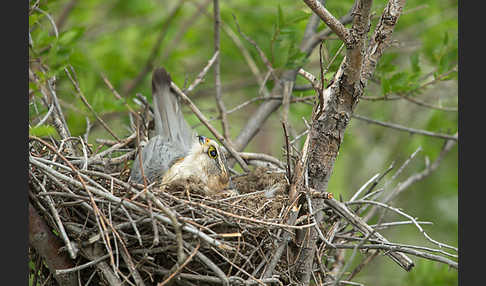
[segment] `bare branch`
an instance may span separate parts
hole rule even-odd
[[[433,132],[425,130],[416,129],[410,128],[396,124],[383,122],[375,120],[362,116],[361,115],[353,114],[352,117],[357,119],[371,123],[390,128],[397,130],[408,132],[414,134],[418,134],[432,137],[451,140],[456,141],[458,141],[458,137],[456,136],[438,133]]]
[[[188,104],[190,108],[198,118],[211,132],[217,139],[220,142],[224,145],[229,152],[238,162],[244,171],[248,172],[249,170],[247,165],[244,161],[238,154],[236,150],[232,145],[232,143],[224,139],[224,137],[210,124],[208,120],[204,115],[195,105],[177,86],[174,82],[171,82],[171,88]]]
[[[146,61],[145,65],[139,74],[130,82],[126,86],[123,90],[123,95],[127,96],[138,86],[146,75],[151,71],[153,67],[153,63],[158,55],[161,45],[167,33],[169,27],[184,3],[183,1],[180,1],[175,8],[171,11],[167,17],[167,20],[163,24],[161,28],[160,32],[153,46],[150,54]],[[193,16],[188,19],[192,20]]]
[[[324,202],[332,208],[337,211],[338,214],[344,218],[365,235],[367,235],[372,232],[374,232],[372,236],[384,242],[389,242],[385,238],[375,231],[358,216],[348,209],[345,204],[341,203],[338,201],[331,199]],[[387,252],[386,255],[388,256],[400,266],[407,271],[410,271],[414,264],[412,260],[406,256],[400,253],[392,252]],[[349,204],[356,203],[354,202],[349,202]]]
[[[29,202],[29,242],[44,259],[48,267],[60,285],[77,285],[76,276],[69,273],[63,273],[57,274],[55,270],[70,268],[74,266],[68,255],[62,253],[58,253],[59,249],[62,245],[58,238],[50,231],[50,229],[32,205]]]
[[[384,51],[389,45],[391,41],[391,37],[396,24],[405,4],[406,0],[390,0],[385,7],[373,34],[364,59],[363,67],[361,73],[365,83],[370,79],[376,67],[376,66]]]
[[[228,123],[227,119],[226,108],[222,99],[221,81],[220,68],[220,34],[221,18],[219,6],[219,0],[213,0],[214,14],[214,41],[215,53],[218,53],[215,63],[214,71],[215,79],[215,94],[217,105],[218,110],[220,115],[223,133],[223,137],[228,141],[230,141],[230,135]]]
[[[348,29],[344,27],[344,25],[329,12],[319,1],[315,0],[303,0],[312,10],[316,14],[320,17],[335,34],[339,36],[340,39],[347,44],[351,44],[351,35]]]
[[[68,77],[71,81],[78,95],[82,101],[88,108],[93,114],[95,117],[108,132],[119,142],[121,142],[121,140],[101,118],[92,107],[84,96],[84,95],[79,86],[78,82],[74,80],[72,75],[70,71],[66,68],[64,68],[64,70]],[[74,72],[74,70],[72,66],[70,66],[72,72]]]
[[[188,88],[183,91],[187,92],[190,92],[198,85],[202,82],[204,77],[207,73],[213,64],[216,62],[217,58],[219,58],[220,51],[219,50],[215,52],[213,56],[208,62],[208,63],[198,75],[194,81]]]

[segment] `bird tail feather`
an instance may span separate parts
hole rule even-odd
[[[170,90],[171,78],[167,71],[163,68],[158,68],[153,71],[152,78],[152,92],[154,108],[155,133],[172,142],[177,144],[187,150],[189,149],[192,143],[193,136],[192,131],[185,120],[183,116],[179,97]]]

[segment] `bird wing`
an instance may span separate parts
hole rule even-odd
[[[153,71],[152,80],[152,92],[154,107],[155,135],[147,144],[143,149],[141,153],[142,157],[142,167],[146,178],[151,182],[158,177],[163,175],[175,161],[186,156],[190,149],[194,139],[194,135],[184,118],[181,109],[180,100],[170,89],[171,78],[165,69],[159,68]],[[143,179],[140,164],[139,153],[136,157],[131,169],[130,179],[132,182],[143,183]]]
[[[178,146],[159,135],[157,135],[149,140],[148,142],[141,151],[143,171],[144,171],[144,175],[149,183],[160,177],[172,166],[174,162],[186,156],[188,151],[182,149]],[[138,183],[143,183],[143,178],[140,166],[140,152],[136,157],[133,163],[130,176],[130,181]]]

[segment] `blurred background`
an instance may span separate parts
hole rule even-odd
[[[92,125],[89,142],[95,146],[97,138],[114,139],[96,121],[93,115],[80,100],[63,70],[69,63],[74,69],[82,91],[93,108],[120,138],[130,135],[128,112],[124,102],[116,99],[103,81],[102,73],[135,110],[141,108],[133,101],[137,92],[151,101],[151,66],[163,66],[169,71],[174,82],[181,88],[188,87],[214,54],[212,0],[169,1],[155,0],[124,0],[118,1],[84,0],[40,1],[37,6],[49,15],[37,11],[28,17],[31,43],[30,58],[40,58],[57,80],[57,94],[73,137],[85,134],[87,117]],[[458,111],[457,64],[458,60],[457,1],[426,1],[412,0],[407,2],[394,33],[392,46],[384,54],[355,113],[376,120],[451,135],[457,133]],[[254,46],[239,33],[237,23],[242,32],[255,41],[278,72],[303,63],[306,70],[319,77],[319,47],[306,60],[298,49],[311,11],[302,1],[284,0],[220,0],[222,24],[221,37],[221,76],[223,100],[228,111],[250,99],[258,96],[261,89],[244,53],[253,60],[262,78],[268,70]],[[443,139],[404,132],[352,119],[345,135],[330,182],[329,191],[347,200],[367,181],[377,173],[382,173],[394,162],[397,169],[421,146],[420,151],[396,180],[390,183],[391,187],[425,168],[427,161],[434,162],[444,143]],[[422,227],[433,239],[458,247],[458,154],[456,145],[444,158],[437,170],[399,195],[393,204],[419,220],[434,222]],[[408,274],[380,255],[353,280],[368,285],[457,285],[457,271],[439,263],[412,257],[417,266]],[[279,110],[271,116],[245,151],[267,153],[284,161],[284,139]],[[211,69],[201,84],[188,95],[221,132],[215,98],[214,74]],[[395,242],[433,247],[411,224],[384,230],[383,235]],[[304,119],[309,121],[313,105],[303,103],[291,104],[289,119],[296,136],[306,130]],[[235,138],[261,101],[255,101],[228,115],[231,137]],[[354,1],[326,1],[326,8],[338,18],[347,14]],[[325,64],[335,55],[342,43],[332,34],[323,44]],[[185,106],[185,117],[200,134],[212,137],[210,133]],[[44,106],[31,101],[29,112],[31,123],[46,112]],[[43,125],[29,128],[30,134],[43,136],[56,133],[51,127]],[[374,1],[372,30],[387,1]],[[324,77],[330,79],[343,58],[341,52]],[[294,98],[315,95],[314,90],[293,91]],[[298,75],[296,85],[300,87],[308,86],[308,82]],[[270,78],[265,85],[271,91],[273,82]],[[401,219],[388,214],[386,221]],[[396,169],[381,182],[387,183]],[[415,102],[404,99],[400,95],[410,96]],[[51,22],[56,22],[58,37]],[[321,23],[318,30],[325,29],[325,24]],[[303,144],[304,135],[298,143]]]

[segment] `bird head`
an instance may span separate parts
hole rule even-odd
[[[203,172],[202,176],[206,177],[207,185],[210,189],[218,191],[226,189],[231,185],[227,163],[224,153],[217,142],[204,136],[197,136],[197,140],[196,147],[192,148],[195,163],[200,165]]]

